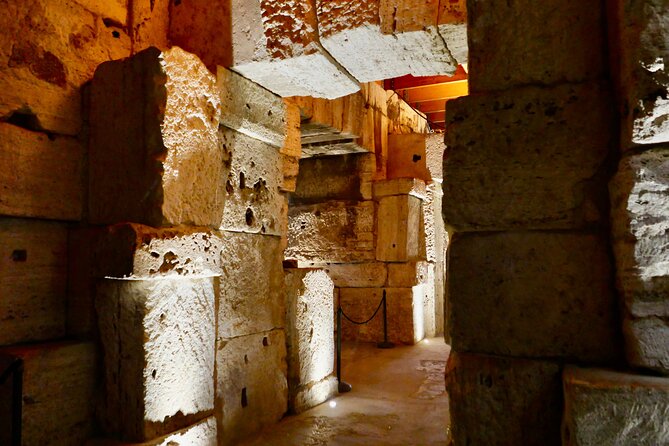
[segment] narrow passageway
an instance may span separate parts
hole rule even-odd
[[[296,416],[287,416],[279,424],[269,427],[258,436],[242,444],[246,446],[349,445],[445,445],[447,440],[448,412],[448,401],[444,385],[444,371],[450,348],[441,338],[429,338],[413,346],[398,346],[387,350],[377,349],[373,343],[344,342],[342,354],[342,380],[352,384],[353,390],[349,393],[339,395],[327,402]]]

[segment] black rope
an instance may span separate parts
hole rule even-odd
[[[339,309],[344,317],[349,321],[354,324],[359,325],[363,325],[369,323],[377,314],[383,303],[385,299],[383,296],[377,308],[374,312],[372,316],[368,319],[366,321],[362,322],[355,321],[348,316],[346,314],[343,310],[341,306],[340,304]]]

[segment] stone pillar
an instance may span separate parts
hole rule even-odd
[[[617,365],[622,351],[612,264],[608,243],[608,215],[607,164],[614,147],[613,93],[607,79],[605,8],[601,1],[497,2],[468,0],[470,96],[447,102],[443,187],[443,211],[445,224],[456,231],[449,244],[448,297],[449,331],[453,349],[447,380],[451,408],[454,445],[514,444],[535,445],[560,445],[560,403],[562,396],[560,381],[561,363],[571,360],[589,364]],[[552,401],[550,409],[542,404]]]

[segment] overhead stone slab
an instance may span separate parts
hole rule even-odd
[[[101,338],[104,350],[104,386],[106,398],[102,412],[102,425],[107,434],[119,434],[127,441],[147,441],[188,426],[214,410],[215,310],[218,280],[212,277],[170,277],[150,280],[129,280],[107,279],[100,281],[97,288],[96,301]]]
[[[375,262],[373,263],[358,263],[338,264],[334,263],[324,266],[324,270],[333,281],[336,287],[342,288],[375,287],[382,287],[386,284],[386,280],[388,276],[388,269],[386,263],[382,262]]]
[[[318,42],[318,26],[316,22],[316,12],[310,0],[299,0],[196,0],[172,6],[171,27],[172,42],[198,54],[210,68],[219,65],[229,67],[282,97],[299,96],[309,96],[333,99],[360,90],[356,81],[337,64]]]
[[[461,231],[484,230],[502,230],[514,228],[565,229],[604,223],[607,210],[607,194],[603,166],[613,146],[613,107],[608,89],[595,83],[575,85],[571,84],[548,88],[529,87],[500,93],[473,95],[450,101],[446,114],[446,151],[444,157],[444,221]]]
[[[457,64],[438,30],[439,1],[415,2],[400,0],[377,0],[358,2],[318,0],[317,4],[319,31],[321,43],[359,82],[368,82],[402,76],[408,74],[423,76],[454,73]]]
[[[105,63],[99,67],[92,82],[91,104],[90,181],[90,220],[97,224],[111,224],[126,221],[146,224],[154,227],[185,224],[208,226],[220,224],[223,194],[219,189],[223,162],[219,142],[220,99],[216,86],[216,80],[197,57],[176,47],[164,52],[151,47],[126,60]]]
[[[95,2],[91,0],[71,1],[28,0],[6,3],[0,22],[5,37],[0,47],[0,57],[3,61],[0,71],[0,89],[3,93],[3,99],[0,104],[0,119],[5,120],[11,118],[28,121],[33,129],[41,129],[60,134],[75,135],[80,132],[82,125],[82,105],[81,86],[90,80],[97,66],[104,61],[130,56],[130,38],[125,29],[127,10],[117,2]]]
[[[626,0],[618,3],[618,14],[620,35],[621,71],[621,82],[625,107],[628,111],[623,117],[623,150],[637,144],[651,144],[669,141],[669,100],[666,95],[669,88],[669,72],[666,67],[666,62],[669,57],[669,5],[661,0]]]
[[[458,64],[463,65],[468,64],[469,50],[468,45],[467,22],[467,0],[441,0],[439,5],[438,28],[440,34],[445,41],[448,48],[451,54]]]
[[[562,402],[561,373],[560,365],[552,362],[499,357],[464,353],[452,350],[447,364],[446,377],[446,387],[449,399],[453,444],[458,445],[502,445],[557,446],[561,445],[560,427]]]
[[[447,284],[449,324],[453,348],[459,351],[478,352],[519,357],[539,357],[566,358],[593,363],[614,363],[622,358],[622,345],[618,319],[618,302],[613,287],[613,274],[606,239],[599,236],[579,233],[525,232],[480,233],[456,234],[451,241]]]
[[[600,369],[588,369],[571,366],[566,368],[563,374],[565,405],[563,444],[567,446],[592,446],[608,444],[660,445],[669,442],[669,379],[618,372]]]

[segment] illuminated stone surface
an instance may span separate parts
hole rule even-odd
[[[382,262],[375,262],[372,263],[329,264],[323,267],[325,271],[337,287],[343,288],[376,287],[382,287],[386,284],[386,280],[388,276],[388,266]]]
[[[138,443],[134,443],[120,442],[112,440],[93,440],[86,443],[86,446],[217,446],[217,429],[215,417],[210,417],[193,425],[169,435],[146,442]]]
[[[378,215],[376,256],[377,260],[395,262],[404,262],[424,257],[424,236],[422,212],[422,199],[409,195],[387,196],[379,200]]]
[[[96,299],[100,329],[104,350],[104,386],[106,397],[102,418],[104,429],[109,433],[119,433],[128,441],[146,441],[188,426],[214,408],[215,308],[217,280],[211,277],[193,278],[171,277],[151,280],[129,280],[105,279],[98,284]]]
[[[106,63],[99,67],[92,82],[91,105],[90,182],[90,218],[93,223],[111,224],[124,221],[148,224],[154,227],[179,224],[218,225],[222,211],[224,191],[219,190],[223,156],[219,144],[220,101],[215,78],[196,57],[176,47],[163,53],[152,47],[129,59]]]
[[[416,178],[427,182],[431,180],[431,175],[427,168],[426,143],[426,134],[414,133],[398,135],[392,134],[388,136],[388,154],[387,175],[389,179],[398,178]]]

